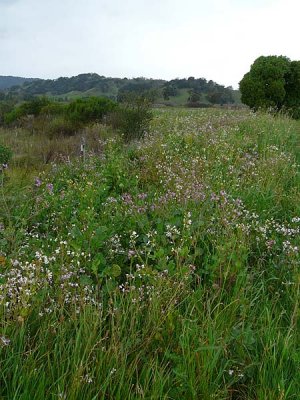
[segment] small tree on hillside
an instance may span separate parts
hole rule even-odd
[[[201,97],[201,95],[193,90],[189,90],[189,95],[188,102],[191,103],[195,103],[199,101],[200,101]]]

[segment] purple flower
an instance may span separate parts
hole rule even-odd
[[[145,200],[147,198],[147,194],[145,193],[142,193],[138,194],[138,199],[143,200]]]
[[[40,187],[42,185],[42,181],[38,178],[35,178],[35,185],[36,187]]]
[[[53,184],[52,183],[48,183],[46,186],[50,194],[54,193],[53,192]]]
[[[219,195],[218,197],[215,193],[211,193],[211,198],[210,196],[211,201],[218,201],[219,199]]]
[[[127,193],[125,193],[122,195],[122,199],[125,204],[129,204],[128,205],[133,203],[131,195]]]
[[[273,248],[272,247],[276,244],[276,241],[271,239],[272,240],[267,240],[266,243],[266,245],[269,250]]]

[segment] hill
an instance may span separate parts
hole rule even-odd
[[[146,93],[151,97],[154,102],[169,105],[179,105],[202,106],[214,104],[239,104],[239,97],[236,91],[230,87],[226,87],[211,80],[208,81],[204,78],[198,78],[190,77],[186,79],[175,79],[168,81],[160,79],[150,79],[142,77],[134,78],[130,79],[126,78],[114,78],[101,76],[95,73],[88,73],[70,77],[63,77],[53,80],[36,79],[25,80],[21,85],[10,87],[6,92],[20,100],[39,95],[44,95],[64,100],[68,100],[81,97],[102,96],[115,100],[121,97],[125,93]]]
[[[0,76],[0,90],[5,90],[10,88],[14,86],[17,86],[21,85],[26,82],[28,83],[33,81],[36,79],[32,78],[17,77],[11,76]]]

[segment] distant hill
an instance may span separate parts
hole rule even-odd
[[[10,88],[14,86],[18,86],[21,85],[26,82],[31,82],[35,80],[34,78],[15,77],[13,76],[0,76],[0,90],[5,90]]]
[[[155,103],[161,104],[172,105],[206,106],[214,104],[240,104],[238,92],[229,87],[225,87],[211,80],[208,81],[204,78],[198,78],[190,77],[186,79],[175,79],[168,81],[160,79],[149,79],[142,77],[134,78],[130,79],[126,78],[114,78],[101,76],[95,73],[87,73],[71,77],[62,77],[53,80],[47,79],[37,79],[15,78],[14,85],[7,86],[6,93],[20,100],[27,99],[33,96],[43,95],[66,101],[79,97],[102,96],[116,100],[126,93],[147,93]],[[6,78],[14,78],[12,77],[0,77],[0,81]],[[16,82],[19,82],[19,86],[16,86]]]

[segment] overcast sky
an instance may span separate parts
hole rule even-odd
[[[56,78],[60,76],[71,76],[86,72],[95,72],[101,75],[117,77],[136,77],[141,76],[168,79],[193,76],[211,79],[226,86],[238,87],[238,83],[256,58],[261,55],[285,55],[294,60],[300,60],[300,28],[299,24],[300,0],[120,0],[0,0],[0,75],[8,75],[47,78]]]

